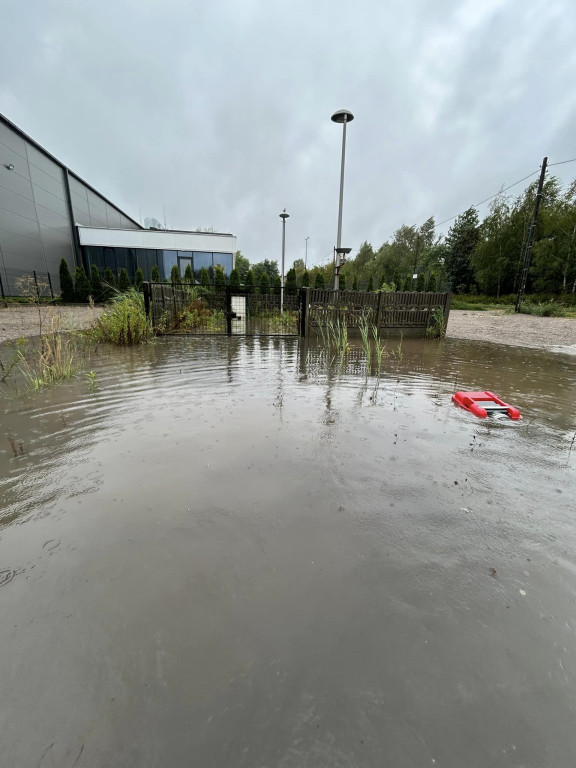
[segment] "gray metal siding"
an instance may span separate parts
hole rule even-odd
[[[31,274],[34,269],[39,273],[50,273],[55,292],[59,291],[59,265],[62,258],[67,260],[72,271],[76,265],[73,229],[75,223],[88,226],[139,229],[139,225],[78,178],[68,173],[73,220],[70,220],[66,186],[66,168],[17,129],[3,122],[3,117],[0,121],[0,273],[6,294],[15,293],[15,283],[19,275]],[[8,170],[10,163],[15,167],[12,171]]]

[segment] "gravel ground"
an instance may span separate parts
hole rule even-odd
[[[519,346],[542,348],[576,354],[576,318],[541,317],[521,314],[507,314],[500,311],[483,311],[451,310],[447,330],[447,337],[482,341]]]
[[[13,339],[38,335],[39,321],[37,307],[16,304],[0,308],[0,343]],[[103,310],[99,307],[93,309],[84,305],[78,306],[54,306],[42,307],[41,311],[44,324],[49,325],[52,317],[58,317],[60,321],[61,330],[69,330],[87,327],[95,317]]]

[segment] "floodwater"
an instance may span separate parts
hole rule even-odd
[[[569,452],[576,425],[576,359],[532,350],[460,341],[403,341],[402,356],[387,359],[379,383],[359,372],[328,370],[313,350],[293,339],[214,338],[168,339],[140,349],[102,351],[92,359],[98,390],[84,376],[22,401],[3,401],[0,436],[0,766],[12,768],[191,768],[366,768],[428,766],[455,768],[567,768],[576,764],[576,446]],[[492,389],[525,412],[523,423],[481,421],[450,404],[454,389]]]

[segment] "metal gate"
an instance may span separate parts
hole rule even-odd
[[[289,335],[298,335],[301,331],[303,307],[303,292],[299,290],[294,293],[286,291],[284,296],[279,293],[262,294],[247,288],[239,289],[228,286],[206,288],[192,285],[164,283],[143,283],[146,312],[157,332],[165,334]]]

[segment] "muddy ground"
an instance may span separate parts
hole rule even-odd
[[[0,343],[16,338],[34,336],[39,334],[39,319],[37,307],[25,305],[9,305],[8,308],[0,305]],[[59,306],[42,307],[41,312],[43,327],[48,329],[53,319],[59,321],[61,330],[72,330],[87,327],[103,310],[99,307],[92,308],[86,305]]]

